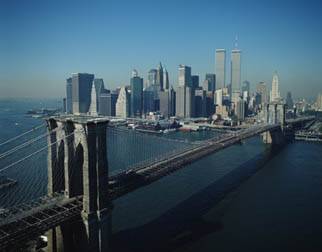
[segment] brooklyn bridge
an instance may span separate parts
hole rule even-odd
[[[111,221],[113,209],[113,201],[144,186],[148,185],[197,161],[216,152],[220,151],[253,136],[262,135],[264,143],[275,144],[283,144],[288,136],[292,134],[292,127],[300,127],[306,122],[315,120],[311,117],[286,121],[284,117],[281,122],[267,122],[262,124],[249,126],[235,132],[200,141],[190,142],[182,141],[143,134],[137,134],[138,138],[150,137],[157,145],[165,146],[166,151],[159,155],[155,155],[150,149],[144,150],[144,158],[139,162],[128,164],[120,169],[110,172],[107,143],[114,140],[108,138],[108,131],[117,134],[128,130],[109,126],[109,119],[100,117],[76,116],[47,117],[45,126],[47,127],[46,133],[32,139],[1,154],[0,159],[4,159],[17,151],[28,147],[43,138],[47,138],[47,145],[34,152],[1,168],[0,172],[6,171],[43,151],[47,151],[47,167],[42,167],[48,171],[48,195],[24,203],[11,206],[0,211],[0,251],[10,251],[18,248],[28,241],[45,233],[48,238],[48,246],[47,251],[109,251],[109,242],[108,238],[111,231]],[[33,129],[1,144],[6,144],[35,130]],[[169,144],[176,147],[168,148]]]

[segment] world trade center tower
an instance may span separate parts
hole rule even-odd
[[[231,79],[232,91],[239,92],[241,92],[241,50],[232,50],[231,57]]]
[[[226,87],[225,86],[225,82],[226,66],[226,50],[224,49],[216,49],[215,56],[215,65],[216,83],[216,87],[217,89]]]

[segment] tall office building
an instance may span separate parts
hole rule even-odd
[[[206,74],[205,79],[209,81],[209,89],[206,91],[213,91],[213,93],[216,89],[216,75],[214,74]]]
[[[160,92],[160,111],[164,116],[164,118],[169,118],[171,116],[170,107],[171,106],[170,95],[169,96],[170,91],[169,90],[165,90]]]
[[[160,90],[163,90],[163,68],[161,62],[160,62],[158,66],[157,73],[157,82],[156,84],[160,86]]]
[[[216,80],[216,84],[217,88],[224,88],[225,86],[226,65],[226,50],[224,49],[216,49],[215,56],[215,68]]]
[[[207,91],[202,89],[196,89],[195,92],[195,117],[207,117]]]
[[[186,86],[185,89],[186,89],[185,106],[186,106],[185,113],[185,117],[190,118],[195,117],[195,90],[190,86]]]
[[[223,104],[223,89],[217,89],[215,93],[215,100],[216,100],[215,102],[217,106],[222,106]]]
[[[168,72],[165,66],[163,73],[163,90],[168,90],[169,88],[169,81]]]
[[[243,91],[247,91],[249,95],[250,91],[250,82],[246,80],[246,81],[243,82],[242,90],[242,94],[245,92]]]
[[[192,80],[192,87],[195,89],[199,88],[199,76],[198,75],[195,75],[191,76]]]
[[[186,90],[184,86],[178,86],[176,90],[176,116],[184,118],[186,114],[185,110],[186,108],[185,104]]]
[[[95,86],[95,81],[93,80],[92,88],[91,93],[91,102],[89,112],[89,114],[93,116],[97,116],[98,115],[97,110],[97,94]]]
[[[112,92],[110,93],[101,93],[99,103],[100,109],[99,114],[102,116],[116,116],[116,104],[118,97],[118,93],[116,92]]]
[[[183,65],[179,65],[179,85],[180,87],[184,86],[188,86],[191,87],[192,85],[191,71],[191,67]]]
[[[261,102],[259,103],[264,104],[267,102],[267,98],[266,85],[264,82],[259,82],[257,85],[257,90],[258,92],[261,96]]]
[[[205,79],[202,84],[202,89],[206,91],[211,91],[211,85],[209,80]]]
[[[287,92],[287,96],[286,101],[287,109],[293,109],[293,105],[294,105],[291,92],[289,92],[291,91]]]
[[[99,78],[95,78],[94,81],[96,92],[96,97],[97,105],[96,103],[97,112],[99,112],[99,97],[102,92],[103,92],[104,88],[104,83],[103,79]]]
[[[133,117],[140,117],[142,116],[143,102],[143,79],[138,76],[137,72],[136,71],[136,75],[132,77],[130,81],[131,83],[131,107],[130,109],[132,118]]]
[[[155,89],[152,87],[156,85],[154,85],[143,89],[143,108],[144,114],[146,114],[150,112],[154,112],[155,110]]]
[[[235,115],[237,116],[238,120],[244,120],[245,118],[245,103],[240,97],[236,104],[236,111]]]
[[[279,101],[280,99],[279,85],[278,81],[278,77],[277,72],[275,72],[273,78],[272,85],[272,89],[270,93],[270,102]]]
[[[317,96],[317,108],[321,110],[322,110],[322,93],[318,93]]]
[[[148,87],[151,87],[152,85],[156,85],[157,81],[157,70],[155,69],[151,69],[148,73],[147,77],[147,81]]]
[[[130,111],[130,101],[129,103],[130,98],[126,88],[121,88],[119,94],[116,104],[116,116],[118,117],[125,118],[129,117]]]
[[[239,50],[232,50],[231,59],[231,79],[232,91],[241,91],[241,51]]]
[[[91,101],[91,96],[92,84],[94,79],[94,75],[93,74],[83,73],[73,73],[72,76],[72,93],[73,109],[73,113],[76,114],[87,113],[89,110],[90,105]]]
[[[72,93],[73,89],[72,88],[72,78],[68,78],[67,80],[66,78],[66,113],[70,114],[73,113],[72,107],[73,109]]]

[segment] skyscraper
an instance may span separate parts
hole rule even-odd
[[[169,80],[168,73],[166,68],[164,68],[163,75],[163,90],[168,90],[169,88]]]
[[[163,90],[163,68],[161,63],[160,61],[157,71],[157,82],[156,84],[160,86],[160,90]]]
[[[96,105],[97,111],[98,113],[100,109],[99,106],[99,97],[102,92],[104,89],[104,83],[103,79],[99,78],[100,79],[96,78],[95,77],[94,81],[96,92],[96,98],[97,103]]]
[[[195,91],[195,116],[198,117],[207,117],[207,94],[206,96],[207,91],[202,89],[198,89],[196,90]]]
[[[143,89],[143,108],[144,114],[155,111],[155,93],[156,93],[153,87],[154,85]]]
[[[286,101],[287,109],[292,109],[294,104],[293,103],[292,95],[290,91],[288,93],[287,91],[287,96]]]
[[[213,93],[216,89],[216,75],[214,74],[206,74],[205,79],[209,81],[209,90],[206,91],[213,91]]]
[[[116,103],[118,98],[118,94],[117,92],[114,92],[110,93],[103,93],[100,95],[100,99],[99,103],[100,105],[100,109],[99,114],[103,116],[116,116]]]
[[[183,65],[179,65],[179,86],[190,86],[191,88],[192,84],[191,71],[191,67]]]
[[[129,103],[129,96],[126,88],[121,88],[120,91],[116,104],[116,116],[118,117],[125,118],[129,117],[129,112],[130,108]]]
[[[232,91],[237,91],[241,92],[241,51],[239,50],[232,50],[231,59],[231,79]]]
[[[217,88],[223,88],[225,87],[225,83],[226,65],[226,50],[224,49],[216,49],[215,56],[215,68],[216,80],[216,84]]]
[[[94,79],[94,75],[93,74],[83,73],[73,73],[72,76],[72,92],[73,108],[73,112],[74,114],[87,113],[89,110],[91,99],[91,94],[92,84]]]
[[[148,87],[151,87],[152,85],[156,85],[157,81],[157,70],[155,69],[151,69],[148,73],[147,77],[147,81]]]
[[[280,100],[280,95],[279,88],[278,77],[277,72],[275,72],[273,77],[272,88],[272,89],[270,93],[270,102],[272,102]]]
[[[98,115],[97,110],[97,94],[95,86],[95,82],[93,79],[91,94],[91,102],[89,111],[90,115],[96,116]]]
[[[245,92],[243,91],[247,91],[249,95],[250,91],[250,82],[246,80],[243,82],[242,90],[242,94]]]
[[[199,76],[197,75],[193,75],[192,78],[192,86],[195,90],[196,89],[199,87]]]
[[[142,116],[143,102],[143,79],[138,76],[137,71],[136,73],[131,79],[131,106],[130,110],[132,118],[133,117],[140,117]]]
[[[73,113],[72,107],[73,109],[72,93],[73,89],[72,88],[72,78],[68,78],[67,80],[66,78],[66,112],[69,114]]]
[[[261,104],[265,104],[267,101],[266,85],[264,82],[259,82],[257,85],[257,90],[259,94],[260,92],[261,98]]]
[[[165,118],[169,118],[171,113],[170,109],[171,105],[170,94],[170,90],[160,91],[160,111],[164,116]]]
[[[321,110],[322,110],[322,93],[318,93],[317,96],[317,108]]]

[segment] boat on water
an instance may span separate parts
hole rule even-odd
[[[174,129],[166,129],[162,132],[166,134],[177,132],[176,131],[178,130]]]

